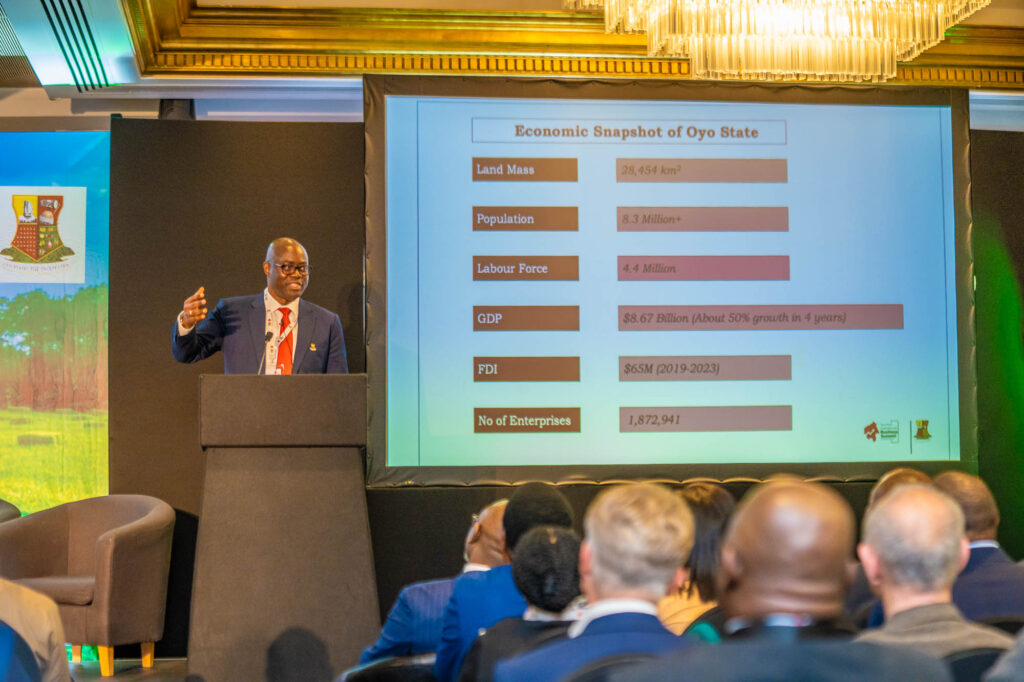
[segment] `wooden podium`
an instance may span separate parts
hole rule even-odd
[[[357,662],[360,650],[377,638],[380,622],[369,532],[361,450],[366,438],[366,375],[297,375],[293,376],[207,375],[200,377],[200,440],[206,459],[192,598],[188,665],[190,678],[210,682],[275,679],[285,670],[292,679],[330,679]]]

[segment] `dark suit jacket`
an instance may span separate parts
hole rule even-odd
[[[616,682],[666,682],[674,680],[712,680],[719,682],[862,682],[946,682],[951,679],[948,669],[940,660],[912,650],[833,638],[768,637],[758,636],[747,639],[728,640],[720,644],[699,646],[621,671],[611,678]]]
[[[953,602],[968,620],[977,621],[1004,616],[1015,617],[1024,617],[1024,568],[1013,562],[1000,547],[979,547],[971,550],[969,561],[954,583],[952,592]]]
[[[494,671],[498,662],[527,652],[556,640],[564,638],[571,622],[567,621],[527,621],[520,618],[509,618],[501,621],[489,629],[475,641],[464,659],[458,678],[458,682],[491,682],[494,677]]]
[[[511,565],[504,565],[482,572],[466,573],[456,578],[452,596],[445,609],[441,640],[435,663],[435,674],[439,682],[450,682],[456,679],[465,656],[482,629],[487,628],[506,618],[521,616],[527,607],[527,603],[514,584]]]
[[[390,611],[377,641],[363,651],[359,663],[363,664],[389,657],[406,656],[436,651],[440,641],[444,609],[452,593],[455,577],[437,580],[414,583],[403,588]]]
[[[219,351],[223,351],[225,374],[255,374],[258,370],[265,346],[265,308],[263,294],[223,299],[191,333],[179,336],[176,321],[172,333],[172,354],[178,362],[190,363],[204,359]],[[300,299],[292,373],[347,373],[347,366],[341,320],[337,315],[319,306]]]
[[[561,640],[533,650],[518,657],[499,662],[494,676],[495,682],[557,682],[590,663],[606,658],[627,654],[662,654],[691,646],[691,640],[676,635],[665,628],[655,616],[639,613],[619,613],[596,618],[575,638]],[[712,677],[692,677],[686,674],[688,680],[715,679]]]

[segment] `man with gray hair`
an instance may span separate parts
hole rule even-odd
[[[621,485],[601,493],[590,506],[584,520],[585,538],[580,547],[580,584],[588,605],[581,618],[569,628],[567,639],[546,645],[520,656],[498,663],[495,682],[521,681],[540,682],[561,680],[589,664],[624,655],[660,654],[687,646],[689,641],[678,637],[662,626],[656,615],[656,603],[669,592],[678,590],[685,578],[682,566],[692,547],[694,536],[693,517],[683,501],[663,486],[643,483]]]
[[[858,640],[909,647],[940,658],[975,648],[1008,648],[1013,642],[1011,637],[997,629],[967,621],[952,602],[952,586],[959,572],[967,563],[970,551],[965,531],[964,515],[957,503],[945,494],[931,487],[914,484],[895,489],[868,511],[864,519],[863,540],[858,547],[858,554],[872,588],[880,598],[886,615],[884,627],[861,634]]]

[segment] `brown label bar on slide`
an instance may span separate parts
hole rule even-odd
[[[787,159],[764,159],[676,158],[672,159],[618,158],[616,162],[616,182],[629,182],[742,183],[779,183],[788,182]]]
[[[706,406],[684,407],[620,407],[620,432],[716,432],[739,431],[792,431],[792,405],[772,405],[767,406]]]
[[[473,206],[472,221],[473,231],[578,231],[578,206]]]
[[[474,433],[527,433],[580,432],[580,408],[576,407],[544,408],[518,407],[500,407],[496,408],[474,408]]]
[[[788,280],[790,275],[789,256],[618,256],[618,280],[623,281],[753,281]]]
[[[473,280],[518,280],[522,281],[543,280],[578,280],[578,256],[473,256]]]
[[[789,231],[789,207],[639,207],[619,206],[617,210],[617,231]]]
[[[619,356],[619,381],[703,381],[792,380],[792,361],[790,355],[725,355],[721,356]]]
[[[579,306],[473,306],[473,331],[579,331]]]
[[[515,157],[473,157],[472,162],[472,180],[477,181],[544,181],[577,182],[577,158]]]
[[[580,366],[579,357],[573,356],[553,357],[473,357],[474,382],[533,381],[575,382],[580,380]]]
[[[903,304],[855,304],[819,305],[794,304],[790,305],[700,305],[690,306],[668,305],[619,305],[619,331],[664,331],[668,330],[715,331],[756,330],[829,330],[904,329]]]

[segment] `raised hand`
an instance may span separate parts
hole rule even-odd
[[[207,315],[206,301],[204,287],[200,286],[195,293],[188,297],[184,302],[181,317],[182,326],[186,329],[190,329]]]

